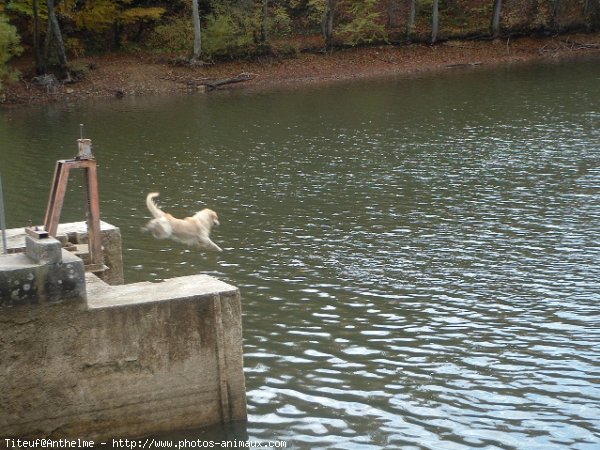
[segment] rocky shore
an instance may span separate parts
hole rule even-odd
[[[302,52],[292,57],[268,57],[252,60],[222,62],[192,67],[188,65],[176,65],[164,58],[158,58],[146,55],[106,55],[99,57],[82,58],[71,62],[81,80],[66,84],[52,78],[35,82],[23,75],[20,81],[7,85],[4,93],[0,95],[0,105],[35,104],[53,102],[75,101],[84,99],[149,95],[171,95],[194,91],[209,91],[213,89],[244,89],[251,90],[329,82],[340,80],[391,76],[399,74],[415,74],[437,70],[446,70],[466,66],[486,66],[534,61],[565,59],[600,55],[600,33],[564,35],[551,37],[506,38],[493,41],[446,41],[435,45],[417,44],[402,46],[389,45],[370,47],[342,49],[327,53],[313,52]],[[19,67],[24,75],[31,69],[22,61]]]

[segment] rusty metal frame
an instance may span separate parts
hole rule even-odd
[[[56,237],[61,212],[66,192],[69,175],[71,170],[80,168],[84,170],[84,188],[86,200],[86,219],[88,231],[88,243],[91,266],[103,266],[103,256],[101,244],[99,196],[97,177],[97,165],[95,159],[70,159],[70,160],[57,160],[44,223],[45,229],[50,236]]]

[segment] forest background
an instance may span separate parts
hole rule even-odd
[[[416,43],[433,44],[450,40],[482,41],[521,36],[557,35],[565,33],[597,31],[600,27],[600,0],[175,0],[169,1],[147,0],[3,0],[0,4],[0,93],[9,80],[23,79],[36,80],[40,83],[68,83],[83,79],[94,66],[90,58],[119,54],[149,55],[175,65],[201,66],[235,60],[255,60],[263,58],[291,59],[302,53],[326,53],[339,48],[382,45],[407,46]]]

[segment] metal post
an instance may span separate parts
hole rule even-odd
[[[6,234],[6,222],[4,204],[4,199],[2,187],[2,182],[1,169],[0,171],[0,227],[2,235],[3,251],[5,254],[8,253],[8,250]]]
[[[84,186],[86,205],[86,218],[88,233],[88,247],[90,258],[90,264],[86,267],[91,270],[101,270],[104,266],[104,261],[101,243],[100,212],[96,161],[92,152],[92,143],[90,139],[81,138],[77,140],[78,146],[78,154],[74,159],[57,161],[44,222],[44,229],[51,236],[56,237],[69,176],[71,169],[84,169]],[[83,124],[80,130],[83,136]]]

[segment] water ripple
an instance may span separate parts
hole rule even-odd
[[[93,115],[101,149],[103,217],[122,228],[128,281],[159,279],[201,272],[212,274],[240,287],[243,296],[246,380],[248,389],[248,435],[253,439],[284,439],[298,449],[594,449],[600,446],[600,264],[600,143],[597,64],[477,73],[322,89],[313,92],[197,97],[156,105],[154,101],[97,105]],[[43,201],[28,187],[53,168],[45,161],[48,139],[71,146],[73,139],[61,135],[55,122],[70,123],[76,131],[83,111],[22,111],[0,116],[0,139],[11,138],[9,165],[20,169],[8,177],[9,220],[28,221],[32,210],[43,210]],[[222,221],[213,238],[227,250],[220,255],[205,255],[138,233],[147,213],[142,202],[145,192],[160,189],[162,201],[178,216],[205,204],[218,210]],[[29,128],[30,123],[39,124],[39,137]],[[49,156],[66,156],[54,148]]]

